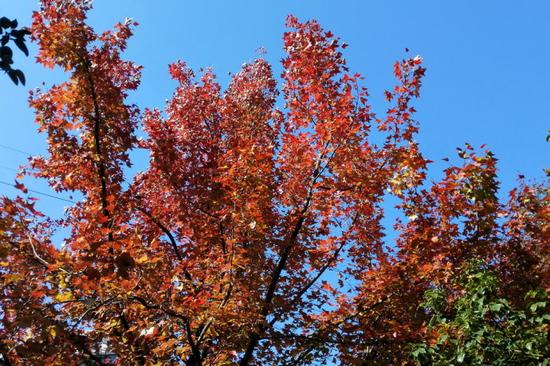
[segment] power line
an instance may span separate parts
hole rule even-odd
[[[74,203],[76,202],[60,197],[59,197],[43,192],[38,191],[33,189],[28,189],[27,187],[27,191],[31,192],[51,198],[67,202]],[[12,151],[22,154],[27,155],[32,155],[31,153],[26,151],[2,144],[0,144],[0,148],[1,148]],[[0,165],[0,168],[16,172],[18,172],[18,170],[4,165]],[[14,184],[3,181],[0,181],[0,183],[9,186],[16,188],[17,188]]]
[[[2,144],[0,144],[0,147],[8,150],[16,152],[21,154],[28,155],[33,155],[32,153],[22,150],[12,147]]]
[[[12,171],[17,172],[18,172],[18,170],[11,167],[10,167],[3,165],[0,164],[0,168],[1,168]]]
[[[55,199],[71,203],[77,203],[71,200],[56,196],[50,194],[27,188],[28,191],[33,193],[41,195]],[[2,184],[7,185],[12,187],[17,188],[14,184],[3,181],[0,180],[0,184]]]

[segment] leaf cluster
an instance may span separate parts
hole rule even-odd
[[[18,21],[15,19],[11,20],[6,17],[0,17],[0,69],[5,72],[16,85],[20,83],[24,85],[26,80],[23,72],[19,69],[13,68],[13,51],[9,44],[13,42],[17,48],[27,56],[30,54],[25,43],[25,36],[29,35],[30,31],[25,28],[18,28]]]

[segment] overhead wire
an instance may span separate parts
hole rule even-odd
[[[12,171],[17,172],[18,172],[18,170],[8,166],[2,165],[0,163],[0,168],[1,168]]]
[[[32,189],[26,187],[27,191],[44,196],[62,201],[71,203],[75,203],[77,202],[64,198],[60,197],[47,193]],[[0,180],[0,184],[10,186],[17,189],[16,185],[11,183]]]
[[[28,192],[30,192],[61,201],[72,203],[76,203],[74,201],[61,197],[57,196],[44,192],[39,191],[34,189],[26,188]],[[10,146],[4,144],[0,144],[0,148],[1,148],[22,154],[28,155],[32,155],[32,153]],[[17,189],[15,184],[0,180],[0,184],[7,185],[5,186],[10,186]],[[0,168],[6,169],[12,171],[16,172],[19,170],[4,165],[0,165]]]
[[[0,148],[1,148],[15,152],[22,154],[29,155],[33,155],[32,153],[16,148],[4,144],[0,144]]]

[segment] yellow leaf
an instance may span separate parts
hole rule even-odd
[[[49,328],[48,326],[48,331],[49,335],[53,338],[55,338],[57,334],[56,327],[57,326],[50,326]]]
[[[147,258],[149,257],[145,254],[141,256],[135,261],[139,264],[141,264],[147,262],[149,258]]]
[[[64,292],[66,293],[60,293],[56,295],[55,299],[59,302],[63,302],[68,301],[74,299],[73,294],[69,292]]]
[[[8,274],[4,276],[4,283],[7,284],[8,284],[19,281],[21,278],[21,276],[16,274]]]

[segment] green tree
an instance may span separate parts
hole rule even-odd
[[[452,294],[439,288],[429,289],[425,294],[425,300],[421,305],[431,316],[428,326],[429,333],[433,334],[433,339],[414,345],[412,355],[418,365],[550,365],[550,341],[549,337],[550,321],[550,306],[544,290],[530,290],[525,295],[524,309],[514,308],[508,300],[499,295],[499,281],[495,273],[481,264],[477,263],[466,270],[459,280],[466,284],[462,292],[453,302]]]

